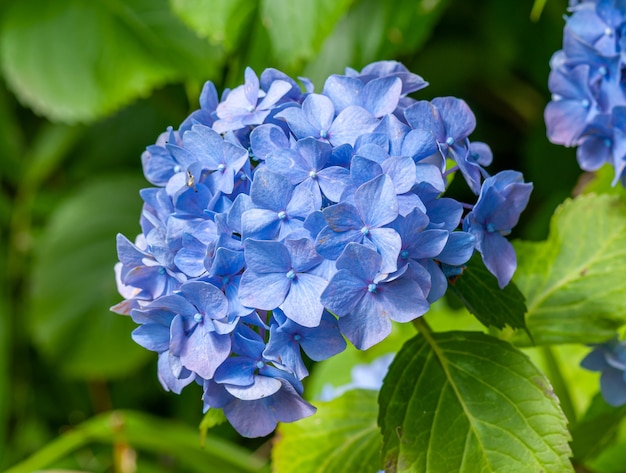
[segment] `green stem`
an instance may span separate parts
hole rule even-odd
[[[547,0],[535,0],[535,1],[531,10],[530,17],[531,21],[535,22],[539,21],[540,17],[547,2]]]
[[[256,457],[246,450],[213,436],[207,436],[204,445],[200,445],[200,437],[197,430],[176,423],[133,411],[113,411],[98,416],[86,421],[74,429],[62,435],[20,463],[5,471],[5,473],[28,473],[47,468],[76,451],[93,443],[113,444],[123,442],[137,449],[171,456],[195,471],[204,472],[209,464],[214,471],[245,473],[269,471],[265,461]]]
[[[425,336],[429,335],[433,332],[430,326],[423,317],[418,317],[412,321],[412,323],[417,330]]]
[[[541,351],[548,372],[547,375],[551,382],[555,393],[559,399],[561,407],[569,422],[570,429],[574,427],[577,421],[576,413],[568,388],[568,384],[562,375],[558,361],[550,346],[542,346]]]

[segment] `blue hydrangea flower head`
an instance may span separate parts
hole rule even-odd
[[[607,403],[613,406],[620,406],[626,404],[626,342],[615,339],[604,343],[596,345],[592,351],[582,360],[581,366],[589,370],[601,372],[600,384],[602,394]]]
[[[571,15],[567,17],[563,37],[563,48],[555,53],[550,61],[551,71],[548,84],[553,98],[547,105],[544,113],[548,137],[553,143],[577,148],[577,157],[580,167],[586,171],[594,171],[607,163],[615,168],[614,186],[619,180],[626,186],[626,149],[622,108],[626,105],[624,82],[626,43],[623,36],[623,31],[626,24],[626,3],[606,0],[588,0],[580,2],[571,2]]]
[[[304,396],[303,381],[309,373],[307,359],[313,363],[335,355],[346,347],[346,340],[364,350],[388,337],[394,322],[408,322],[427,313],[431,304],[446,294],[448,274],[459,273],[476,249],[501,282],[508,282],[515,267],[515,256],[505,238],[528,200],[531,185],[523,183],[518,173],[489,175],[486,169],[493,157],[487,144],[469,141],[477,122],[468,104],[454,96],[425,101],[407,96],[428,84],[396,61],[383,61],[327,78],[320,94],[307,79],[294,80],[275,68],[258,73],[246,67],[243,84],[219,95],[210,81],[202,90],[199,107],[176,129],[170,127],[141,155],[145,177],[152,186],[142,190],[141,234],[132,242],[119,234],[117,241],[119,262],[115,267],[116,282],[124,300],[112,309],[131,318],[138,326],[131,335],[137,343],[158,355],[158,377],[164,389],[178,393],[191,384],[202,385],[204,410],[221,409],[240,434],[250,437],[269,435],[279,422],[292,422],[316,412]],[[474,206],[444,196],[452,174],[457,172],[479,199]],[[617,141],[623,119],[618,110],[608,123],[597,121],[594,145],[610,130],[610,138]]]

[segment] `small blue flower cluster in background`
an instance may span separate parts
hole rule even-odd
[[[571,16],[567,17],[564,30],[563,49],[556,52],[551,59],[551,73],[549,79],[549,86],[553,100],[546,106],[545,117],[548,137],[554,143],[570,147],[576,146],[579,165],[584,171],[596,171],[607,162],[615,168],[614,185],[619,181],[626,186],[626,99],[623,70],[626,66],[626,46],[624,34],[626,27],[626,2],[609,0],[570,1]]]
[[[141,155],[145,176],[154,187],[142,190],[141,233],[133,243],[120,234],[117,240],[119,260],[116,269],[119,289],[125,300],[113,308],[140,324],[132,336],[139,345],[158,353],[158,376],[165,389],[178,393],[193,381],[203,386],[204,409],[221,408],[238,433],[250,437],[268,435],[279,422],[290,422],[312,414],[316,409],[303,399],[302,379],[309,374],[302,355],[319,362],[344,350],[347,339],[361,350],[382,341],[391,331],[392,321],[408,322],[424,314],[447,290],[447,276],[458,274],[476,249],[502,288],[509,282],[516,267],[515,252],[506,238],[526,205],[532,188],[518,172],[506,171],[490,176],[483,168],[493,160],[487,144],[469,141],[476,119],[466,102],[450,96],[427,101],[407,97],[428,84],[397,62],[384,61],[328,78],[318,94],[309,81],[302,79],[303,90],[294,80],[276,69],[267,69],[259,76],[248,67],[243,85],[226,91],[219,100],[215,86],[209,81],[201,92],[200,107],[175,130],[169,129]],[[451,174],[458,170],[478,199],[474,206],[443,196]]]
[[[601,371],[600,383],[602,395],[608,404],[616,407],[626,404],[626,342],[615,339],[598,345],[581,361],[581,366],[592,371]]]

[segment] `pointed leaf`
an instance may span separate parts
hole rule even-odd
[[[526,329],[524,315],[526,311],[523,295],[513,283],[509,283],[505,288],[500,289],[497,280],[485,267],[479,255],[475,254],[468,263],[461,276],[450,282],[449,287],[452,293],[456,295],[476,318],[487,327],[492,326],[503,329],[506,324],[515,329],[519,328]]]
[[[525,295],[528,311],[526,317],[527,326],[536,344],[565,343],[589,343],[602,342],[613,337],[617,328],[626,322],[626,210],[626,201],[616,196],[590,194],[567,201],[558,208],[552,218],[549,237],[545,242],[515,242],[518,261],[518,267],[514,280],[521,292]],[[529,343],[522,333],[515,333],[515,343]]]
[[[548,381],[525,355],[507,343],[482,333],[468,332],[445,332],[420,335],[408,341],[396,356],[385,379],[379,398],[380,407],[379,422],[383,435],[383,459],[387,472],[518,472],[523,473],[531,471],[572,472],[566,420]]]
[[[276,59],[280,60],[284,66],[292,66],[303,60],[311,60],[319,50],[324,40],[333,30],[337,22],[348,8],[353,0],[312,0],[305,2],[295,2],[288,0],[261,0],[261,18],[269,34]]]

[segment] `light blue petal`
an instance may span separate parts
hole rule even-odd
[[[384,174],[360,186],[355,193],[355,205],[358,210],[361,217],[366,225],[371,228],[379,227],[388,224],[397,218],[399,214],[398,204],[395,189],[392,180],[388,175]]]
[[[378,124],[379,120],[362,107],[354,106],[349,106],[340,112],[333,122],[328,131],[329,140],[333,146],[339,146],[343,144],[348,144],[353,145],[358,137],[362,134],[372,132]]]
[[[265,310],[272,310],[282,304],[285,298],[291,284],[291,280],[287,277],[286,273],[271,273],[259,274],[246,270],[243,274],[240,282],[239,291],[240,302],[245,306]]]
[[[327,281],[321,277],[305,273],[298,273],[296,277],[290,285],[289,292],[280,307],[288,318],[305,327],[315,327],[319,325],[324,307],[320,301],[320,296],[327,285]]]

